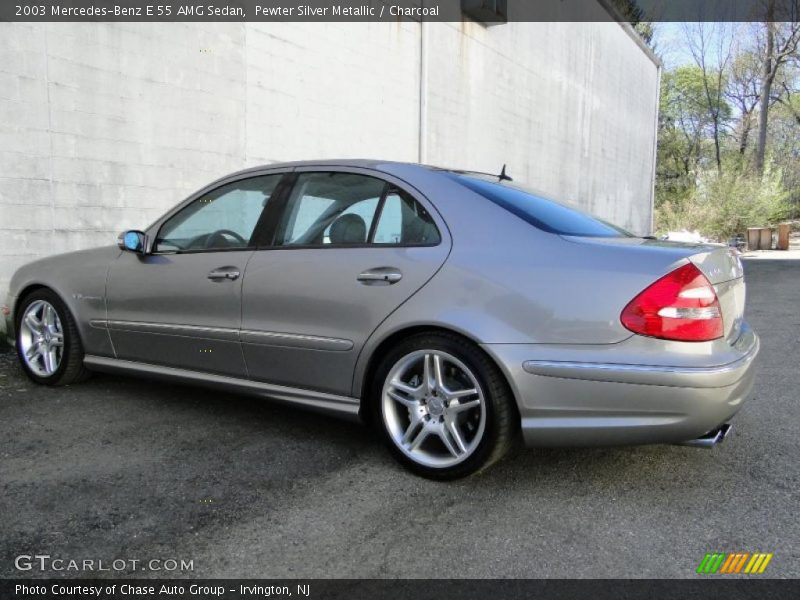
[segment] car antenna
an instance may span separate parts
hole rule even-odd
[[[501,172],[498,177],[499,181],[514,181],[511,177],[506,174],[506,164],[504,164],[502,168]]]

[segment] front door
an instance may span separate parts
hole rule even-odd
[[[244,277],[241,341],[250,378],[278,384],[350,396],[354,369],[360,350],[373,331],[393,311],[432,277],[449,253],[449,237],[425,199],[410,195],[399,183],[374,176],[374,172],[355,169],[315,169],[306,167],[297,170],[296,181],[281,210],[276,210],[272,245],[254,252]]]
[[[243,274],[256,244],[257,223],[283,175],[273,174],[235,180],[215,188],[192,200],[169,217],[154,231],[151,252],[145,255],[123,252],[112,266],[107,283],[107,323],[117,358],[240,377],[247,376],[239,341]]]

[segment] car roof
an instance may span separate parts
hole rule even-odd
[[[252,173],[262,172],[266,170],[287,169],[302,167],[350,167],[370,169],[389,173],[393,171],[392,167],[408,167],[417,168],[429,172],[433,172],[480,175],[494,177],[494,174],[472,170],[438,166],[406,161],[358,158],[343,158],[341,159],[325,159],[278,162],[259,165],[240,170],[226,175],[219,180],[234,178]]]
[[[430,168],[417,163],[387,160],[371,159],[358,159],[348,158],[346,159],[327,159],[295,161],[279,162],[264,164],[248,168],[231,174],[232,175],[244,174],[269,169],[287,169],[301,167],[314,167],[318,166],[323,167],[352,167],[369,168],[379,170],[384,170],[384,168],[393,165],[403,165]]]
[[[304,167],[347,167],[367,169],[393,176],[398,176],[415,186],[415,182],[405,179],[409,175],[414,178],[420,175],[435,176],[449,174],[470,175],[479,175],[485,177],[498,177],[492,174],[476,171],[442,167],[418,163],[388,160],[359,158],[346,158],[342,159],[325,159],[278,162],[259,165],[229,173],[207,184],[200,192],[204,193],[217,186],[250,176],[266,175],[273,171],[281,171]]]

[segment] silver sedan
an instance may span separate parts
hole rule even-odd
[[[726,436],[728,423],[751,392],[758,338],[743,319],[745,294],[742,266],[735,252],[719,246],[678,244],[637,237],[597,218],[516,185],[506,177],[379,161],[323,161],[271,165],[231,174],[199,190],[143,231],[125,231],[116,245],[47,258],[22,267],[14,275],[4,313],[23,368],[34,381],[48,385],[72,384],[97,371],[143,375],[266,397],[360,419],[379,429],[395,457],[418,474],[443,479],[471,474],[502,458],[519,438],[529,446],[685,443],[710,447]]]

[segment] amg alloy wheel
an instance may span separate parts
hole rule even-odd
[[[67,308],[58,296],[49,289],[41,288],[22,298],[16,312],[16,345],[23,369],[30,378],[36,382],[47,385],[65,385],[85,379],[90,373],[83,366],[83,350],[76,324]]]
[[[385,357],[377,373],[381,387],[376,389],[381,425],[390,448],[399,460],[417,473],[437,479],[449,479],[464,476],[482,469],[502,457],[510,446],[516,432],[513,422],[514,404],[502,375],[488,357],[475,345],[457,336],[439,333],[418,335],[407,339]]]
[[[54,307],[45,300],[35,300],[27,306],[19,327],[19,343],[21,356],[29,369],[40,377],[51,377],[59,368],[63,354],[64,338],[61,321]]]
[[[474,374],[459,360],[446,352],[428,349],[415,351],[399,360],[391,370],[384,385],[382,400],[382,410],[384,421],[393,441],[400,450],[417,463],[431,467],[450,467],[463,461],[475,451],[485,431],[486,415],[484,396]]]

